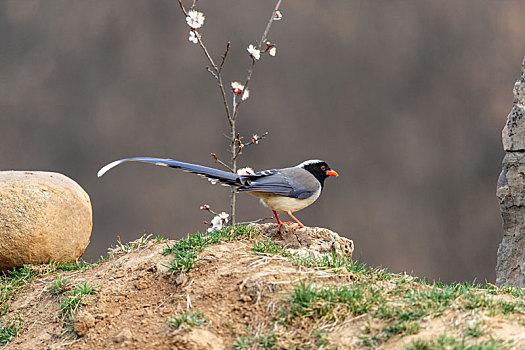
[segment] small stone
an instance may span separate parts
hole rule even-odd
[[[150,282],[146,280],[141,280],[139,281],[138,281],[134,284],[136,289],[139,290],[147,289],[150,285]]]
[[[113,338],[113,342],[118,343],[122,343],[132,338],[132,334],[130,330],[126,328],[124,328],[120,333]]]
[[[0,171],[0,270],[7,270],[27,264],[37,264],[53,262],[74,262],[80,258],[89,243],[92,226],[92,210],[89,196],[77,183],[62,174],[49,172],[11,171]]]
[[[84,336],[90,328],[94,327],[95,323],[95,317],[93,317],[90,313],[86,311],[82,311],[77,315],[75,324],[74,325],[74,332],[79,336]]]
[[[209,331],[199,328],[194,328],[191,332],[187,333],[183,336],[181,338],[177,338],[175,342],[177,348],[189,350],[221,350],[226,349],[222,338]]]
[[[181,272],[177,274],[175,278],[175,282],[177,285],[184,286],[186,283],[188,279],[185,273]]]

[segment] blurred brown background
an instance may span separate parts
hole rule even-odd
[[[239,164],[260,169],[289,166],[311,158],[322,158],[342,175],[327,181],[323,197],[297,215],[305,224],[328,227],[356,241],[356,256],[368,263],[441,280],[494,280],[496,253],[502,232],[495,187],[503,153],[499,136],[512,102],[512,90],[525,50],[525,1],[419,1],[283,0],[283,21],[275,23],[269,38],[278,45],[277,57],[263,56],[255,71],[250,98],[242,107],[239,125],[244,136],[270,131],[266,141],[246,151]],[[0,1],[0,169],[56,170],[76,180],[90,194],[94,211],[94,230],[85,258],[96,259],[120,237],[124,243],[148,232],[175,239],[206,228],[201,221],[212,218],[198,209],[205,202],[217,210],[227,210],[228,190],[179,171],[141,164],[125,164],[97,180],[96,171],[111,160],[132,156],[159,156],[213,166],[210,151],[226,158],[227,125],[215,80],[202,68],[207,64],[199,48],[188,41],[188,28],[175,0],[47,1]],[[275,1],[247,0],[200,0],[198,8],[207,15],[202,35],[214,57],[218,57],[229,39],[233,44],[225,70],[225,81],[243,80],[250,61],[245,48],[260,37]],[[240,220],[250,220],[272,214],[254,198],[240,194]]]

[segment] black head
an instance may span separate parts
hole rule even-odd
[[[323,188],[324,184],[324,180],[328,177],[333,176],[338,176],[338,173],[334,171],[329,167],[327,163],[321,160],[307,160],[297,166],[303,168],[311,173],[320,183]]]

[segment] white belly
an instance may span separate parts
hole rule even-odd
[[[317,200],[321,192],[321,188],[313,194],[313,195],[305,199],[301,199],[282,196],[276,195],[260,192],[250,192],[250,194],[254,196],[259,198],[262,203],[268,207],[273,210],[284,212],[295,212],[305,208],[310,205]]]

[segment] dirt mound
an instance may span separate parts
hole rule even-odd
[[[385,270],[365,268],[339,252],[349,250],[349,240],[333,240],[325,246],[331,248],[318,257],[297,252],[304,244],[285,250],[293,239],[284,237],[298,233],[287,228],[273,240],[252,230],[235,236],[227,232],[221,236],[192,236],[180,241],[146,241],[118,247],[109,258],[93,267],[71,271],[57,270],[39,275],[29,283],[17,288],[9,307],[11,315],[18,315],[26,327],[18,336],[7,344],[7,349],[219,349],[341,348],[345,349],[375,347],[395,349],[441,341],[465,341],[473,344],[494,342],[499,348],[525,346],[525,331],[522,299],[510,290],[504,291],[496,289],[485,297],[486,291],[439,287],[439,299],[433,294],[437,287],[427,285],[410,276],[389,274]],[[64,292],[57,281],[66,279],[73,286],[87,285],[96,286],[96,293],[86,294],[75,311],[71,329],[67,329],[63,314]],[[418,291],[430,298],[421,304],[416,297]],[[309,238],[306,245],[313,248],[315,239]],[[197,259],[192,260],[190,251],[196,251]],[[270,226],[260,229],[270,232]]]

